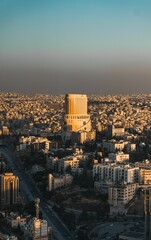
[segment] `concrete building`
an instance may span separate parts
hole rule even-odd
[[[110,124],[108,127],[108,133],[110,137],[119,136],[123,136],[125,132],[125,130],[124,126],[122,126]]]
[[[140,169],[139,176],[139,183],[142,184],[147,184],[151,185],[151,169]]]
[[[62,175],[58,177],[56,177],[51,174],[50,173],[48,177],[49,179],[49,191],[55,190],[55,189],[63,187],[67,187],[67,186],[71,185],[71,184],[73,180],[73,176],[69,174],[65,174],[63,177]]]
[[[138,181],[138,176],[139,168],[132,167],[129,165],[119,165],[115,163],[110,164],[102,164],[100,163],[93,166],[93,177],[100,181],[102,181],[106,182],[110,181],[116,184],[122,182],[120,181],[128,183],[133,183]]]
[[[128,183],[133,183],[138,182],[138,180],[139,168],[132,167],[129,165],[124,165],[118,169],[118,182],[120,183],[122,181]]]
[[[110,212],[111,214],[118,213],[125,213],[126,211],[125,205],[129,203],[129,202],[135,195],[136,190],[138,186],[137,182],[132,184],[122,184],[113,186],[108,188],[108,201],[110,205]]]
[[[4,174],[0,174],[0,208],[3,209],[14,204],[17,204],[19,201],[19,180],[17,176],[13,175],[13,173],[6,173]]]
[[[71,167],[71,171],[72,171],[76,170],[79,166],[79,164],[80,160],[75,156],[69,156],[71,157],[66,157],[62,159],[60,159],[58,160],[58,164],[59,172],[63,172],[64,173],[69,166]]]
[[[105,181],[110,181],[116,183],[118,178],[118,172],[119,166],[118,166],[115,164],[104,164],[98,163],[93,166],[93,178],[94,176],[97,180],[107,182]]]
[[[116,162],[123,162],[129,160],[129,154],[125,154],[121,151],[120,151],[116,153],[112,153],[108,154],[108,158]]]
[[[51,148],[51,140],[50,142],[47,138],[39,137],[32,136],[26,137],[22,136],[20,139],[20,143],[19,148],[20,151],[24,151],[25,149],[25,151],[29,150],[36,151],[45,150],[49,151]]]
[[[118,151],[122,151],[123,150],[125,146],[125,142],[123,140],[119,141],[117,141],[113,139],[109,141],[103,141],[102,144],[102,149],[105,150],[106,150],[111,153]]]
[[[91,115],[87,114],[87,97],[86,95],[78,94],[66,94],[65,99],[65,118],[64,116],[65,125],[66,129],[73,132],[82,131],[82,130],[87,131],[91,131],[91,127],[90,116]]]

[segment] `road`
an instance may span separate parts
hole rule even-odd
[[[70,239],[74,240],[74,237],[72,236],[67,228],[57,215],[51,208],[43,197],[39,190],[36,186],[33,180],[29,174],[28,172],[25,172],[21,163],[17,158],[16,160],[15,154],[9,149],[4,146],[0,146],[0,150],[4,155],[6,159],[7,164],[14,174],[18,176],[20,181],[20,194],[25,203],[26,203],[35,199],[36,198],[40,198],[40,209],[42,213],[43,217],[43,219],[47,220],[48,224],[48,226],[51,226],[53,230],[53,238],[56,240],[66,240]]]

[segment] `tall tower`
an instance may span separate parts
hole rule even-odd
[[[48,222],[45,220],[43,220],[39,219],[39,211],[40,205],[39,207],[40,201],[40,199],[38,198],[36,198],[35,201],[36,214],[36,218],[33,219],[32,230],[32,240],[48,240]]]
[[[144,203],[145,219],[145,240],[150,240],[151,238],[151,188],[145,190],[144,199]]]
[[[64,124],[64,128],[65,132],[80,132],[84,131],[87,132],[91,131],[91,125],[90,116],[87,112],[87,96],[82,94],[66,94],[65,97],[65,109]]]
[[[18,203],[19,199],[19,180],[17,176],[13,175],[13,173],[7,173],[3,174],[0,174],[0,208],[3,209],[6,207],[11,206],[13,204],[14,204]]]

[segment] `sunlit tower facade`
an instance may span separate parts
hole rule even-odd
[[[150,240],[151,238],[151,188],[145,190],[144,199],[144,204],[145,220],[145,240]]]
[[[6,173],[4,174],[0,174],[0,208],[3,209],[19,202],[19,178],[11,173]]]
[[[91,126],[90,115],[88,114],[87,105],[88,99],[87,101],[87,96],[83,94],[66,94],[65,97],[65,109],[64,124],[64,128],[66,132],[78,132],[83,131],[87,132],[91,131]]]

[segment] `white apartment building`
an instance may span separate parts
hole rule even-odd
[[[126,166],[122,166],[120,169],[119,167],[118,174],[118,182],[125,181],[123,182],[129,183],[133,183],[138,182],[138,180],[139,168],[131,167],[129,165],[125,165]]]
[[[118,168],[120,167],[115,164],[102,164],[100,163],[93,166],[93,177],[95,177],[100,181],[106,181],[117,182],[118,176]]]
[[[129,165],[117,165],[116,163],[110,164],[102,164],[100,163],[93,166],[93,178],[94,176],[97,180],[106,182],[110,181],[114,183],[118,183],[122,181],[128,183],[133,183],[138,181],[138,176],[139,168],[132,167]]]

